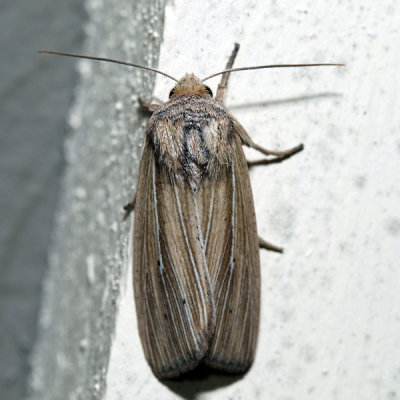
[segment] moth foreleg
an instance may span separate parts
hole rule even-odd
[[[259,247],[264,249],[266,250],[282,253],[284,252],[284,249],[268,242],[263,239],[260,236],[259,238]]]
[[[303,150],[304,148],[303,144],[300,144],[292,148],[286,150],[280,151],[270,150],[262,147],[253,142],[249,146],[259,151],[263,154],[267,156],[271,156],[270,155],[274,156],[278,159],[282,160],[286,159]]]
[[[137,192],[135,191],[128,203],[123,207],[124,211],[125,211],[124,216],[124,220],[127,218],[134,209],[136,204],[136,198]]]
[[[139,97],[138,99],[140,106],[144,111],[152,113],[160,106],[159,104],[155,104],[149,103],[142,97]]]
[[[270,156],[274,156],[274,158],[261,159],[253,161],[247,161],[248,167],[249,168],[256,166],[262,165],[266,165],[281,162],[291,157],[304,149],[304,146],[301,144],[293,148],[287,150],[281,151],[275,151],[269,150],[255,144],[255,146],[249,146],[261,152],[265,155]]]
[[[303,144],[300,144],[292,148],[285,150],[281,151],[271,150],[265,148],[255,143],[251,138],[243,127],[239,122],[235,120],[235,128],[237,133],[241,139],[242,143],[247,146],[256,150],[267,156],[274,156],[274,158],[271,158],[254,162],[250,162],[249,166],[274,163],[280,162],[290,157],[303,150],[304,148]]]

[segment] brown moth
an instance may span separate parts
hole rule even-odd
[[[272,245],[258,237],[254,206],[247,162],[242,149],[243,145],[253,148],[270,157],[262,160],[261,164],[279,162],[302,150],[303,145],[284,151],[272,151],[255,144],[242,126],[223,104],[230,72],[250,69],[299,66],[340,65],[336,64],[304,64],[250,67],[231,69],[239,48],[236,44],[225,70],[201,80],[191,73],[178,80],[153,68],[107,59],[54,52],[46,52],[121,63],[158,72],[176,81],[168,102],[163,105],[148,104],[142,100],[142,106],[153,112],[147,127],[144,148],[140,165],[137,193],[125,208],[127,215],[135,206],[134,239],[134,290],[140,337],[146,358],[155,375],[159,378],[175,377],[193,369],[200,364],[231,373],[245,373],[252,364],[257,342],[260,308],[260,270],[259,247],[281,252],[280,248]],[[203,81],[220,74],[222,78],[215,97]]]

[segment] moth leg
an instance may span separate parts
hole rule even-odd
[[[145,111],[152,113],[161,105],[158,104],[152,104],[147,102],[143,97],[139,97],[138,100],[141,108]]]
[[[268,242],[266,241],[260,237],[259,238],[259,247],[263,249],[280,253],[284,253],[284,249]]]
[[[290,157],[303,150],[304,148],[303,144],[300,144],[292,148],[286,150],[280,151],[270,150],[262,147],[254,142],[240,123],[236,119],[234,122],[236,131],[241,139],[242,143],[247,146],[256,150],[267,156],[274,156],[274,158],[270,158],[265,160],[259,160],[254,162],[250,162],[249,166],[259,165],[263,165],[267,164],[280,162]]]
[[[218,87],[215,99],[221,103],[224,101],[226,94],[227,85],[230,74],[231,73],[227,72],[222,75],[221,81]],[[238,43],[234,43],[234,48],[230,57],[226,65],[225,69],[231,69],[233,65],[235,59],[239,50],[240,45]]]
[[[256,160],[254,161],[248,161],[248,168],[261,165],[266,165],[281,162],[291,157],[304,149],[304,146],[301,144],[293,148],[282,151],[273,151],[265,149],[260,146],[256,145],[258,147],[249,146],[259,151],[268,156],[271,155],[276,156],[273,158]]]
[[[292,148],[285,150],[281,151],[269,150],[262,147],[253,142],[251,146],[249,146],[259,151],[263,154],[267,156],[272,155],[279,159],[286,159],[303,150],[304,148],[303,144],[300,144]]]
[[[135,191],[128,203],[123,207],[124,211],[125,211],[123,219],[126,220],[127,218],[134,209],[136,204],[136,198],[137,192]]]

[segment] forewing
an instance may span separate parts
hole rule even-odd
[[[157,165],[152,147],[147,140],[142,158],[136,204],[134,235],[134,285],[139,331],[145,355],[156,376],[163,378],[177,376],[195,367],[208,349],[210,336],[214,328],[214,318],[210,283],[203,250],[196,201],[189,185],[177,180],[161,166]]]
[[[202,230],[205,238],[206,256],[215,305],[216,326],[214,336],[204,362],[215,368],[231,372],[244,372],[249,368],[254,357],[258,332],[260,301],[260,283],[258,238],[252,192],[249,179],[247,164],[238,134],[232,138],[232,166],[219,176],[216,182],[209,180],[199,195],[201,222]]]

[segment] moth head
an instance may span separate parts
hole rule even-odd
[[[212,97],[213,95],[211,89],[207,86],[202,83],[200,79],[193,74],[186,74],[183,78],[182,77],[171,91],[168,98],[173,98],[184,95],[190,95],[197,94],[208,97]]]

